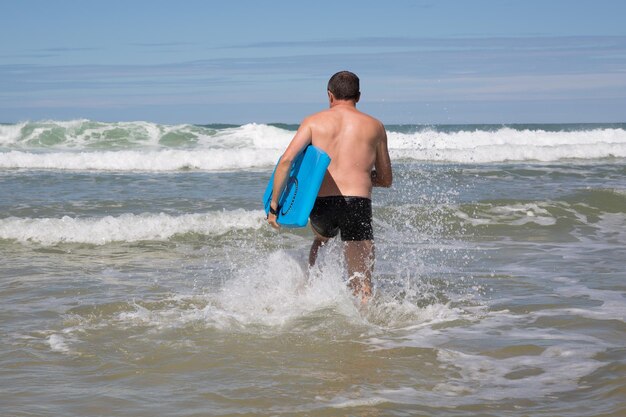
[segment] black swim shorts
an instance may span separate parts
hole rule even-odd
[[[337,196],[326,196],[324,197],[318,197],[310,215],[311,225],[314,230],[321,235],[328,238],[332,238],[341,232],[341,241],[352,241],[373,240],[372,217],[371,199],[363,197]]]

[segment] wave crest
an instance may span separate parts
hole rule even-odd
[[[48,246],[64,243],[80,243],[102,245],[114,242],[160,241],[167,240],[176,235],[188,233],[196,233],[208,235],[222,235],[234,230],[259,229],[264,225],[264,214],[262,210],[252,211],[238,209],[230,211],[215,211],[202,214],[189,214],[174,216],[162,213],[158,214],[124,214],[118,217],[108,216],[101,218],[75,218],[67,216],[60,218],[10,218],[0,219],[0,239],[13,240],[23,243],[30,242]]]
[[[297,126],[277,126],[253,123],[237,126],[164,125],[147,122],[129,122],[105,123],[86,120],[30,122],[10,125],[0,125],[0,168],[77,170],[166,171],[185,169],[214,170],[232,169],[269,168],[274,164],[293,136]],[[559,131],[538,128],[526,129],[484,127],[480,129],[465,125],[462,130],[450,131],[427,128],[411,132],[404,126],[388,126],[388,142],[392,160],[425,161],[460,163],[493,163],[513,161],[531,161],[550,162],[573,159],[583,160],[597,160],[609,158],[626,158],[626,130],[622,127],[581,127],[577,130],[566,129]]]

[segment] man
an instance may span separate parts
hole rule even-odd
[[[328,83],[329,109],[313,114],[304,120],[280,160],[275,173],[268,223],[279,229],[274,212],[278,209],[277,200],[284,186],[292,163],[300,151],[311,143],[328,154],[331,160],[310,216],[311,225],[315,238],[310,250],[309,261],[310,267],[315,264],[319,248],[340,232],[349,276],[349,285],[355,295],[360,295],[366,301],[372,294],[371,278],[374,262],[371,197],[372,186],[390,187],[392,183],[392,172],[385,129],[382,123],[374,118],[357,110],[356,105],[360,98],[359,79],[354,73],[342,71],[332,76]]]

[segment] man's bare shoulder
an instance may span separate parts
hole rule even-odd
[[[308,116],[303,119],[300,125],[302,127],[309,128],[317,130],[326,126],[329,124],[333,124],[332,121],[336,116],[329,110],[331,109],[326,109],[312,114]]]
[[[385,130],[384,126],[382,122],[376,118],[368,114],[361,112],[362,117],[366,120],[366,122],[371,129],[376,131],[379,135],[385,132]]]
[[[371,128],[375,128],[384,129],[384,127],[381,121],[374,117],[368,114],[357,109],[354,109],[355,113],[355,114],[358,118],[360,124],[366,124]]]

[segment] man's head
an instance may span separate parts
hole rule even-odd
[[[353,100],[358,103],[360,96],[359,78],[354,73],[347,71],[340,71],[332,76],[329,80],[327,90],[338,100]]]

